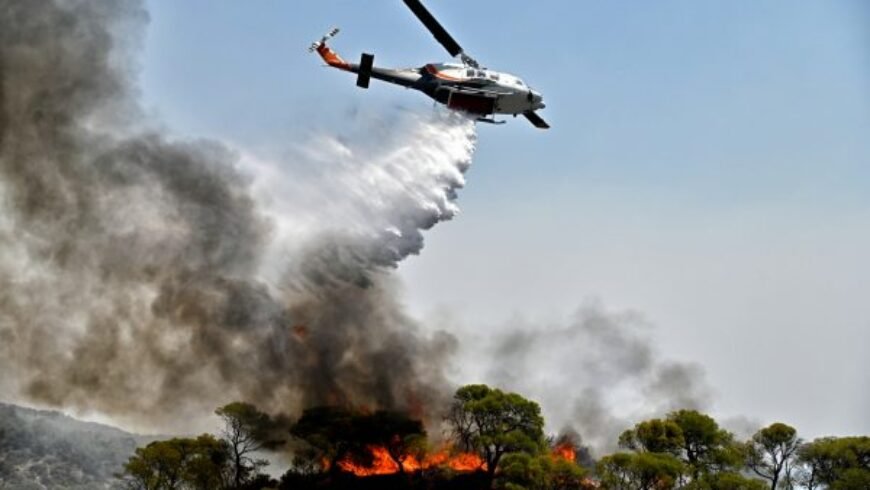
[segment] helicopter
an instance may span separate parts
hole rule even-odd
[[[468,113],[476,117],[478,121],[495,124],[502,124],[506,121],[495,121],[495,115],[522,115],[538,128],[549,129],[549,125],[535,111],[545,108],[542,94],[532,89],[520,78],[510,74],[487,69],[465,51],[419,0],[402,0],[451,56],[458,58],[459,62],[430,63],[418,68],[398,69],[374,67],[374,54],[363,53],[359,63],[348,63],[326,44],[339,33],[339,28],[333,28],[310,46],[309,51],[318,53],[328,66],[357,74],[356,86],[367,89],[372,78],[422,92],[450,109]]]

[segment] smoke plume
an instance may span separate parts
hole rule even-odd
[[[648,335],[650,326],[635,312],[609,312],[598,304],[590,303],[579,310],[569,322],[535,328],[522,321],[511,327],[510,333],[494,342],[492,358],[498,363],[490,368],[486,377],[495,383],[528,395],[541,402],[547,421],[557,427],[564,426],[573,427],[582,437],[582,442],[600,454],[613,450],[620,433],[638,421],[677,409],[705,409],[710,400],[710,395],[700,366],[663,360],[656,352]]]
[[[398,303],[388,270],[423,246],[422,231],[456,215],[455,199],[474,148],[473,123],[462,116],[395,114],[391,120],[346,138],[314,135],[288,155],[292,162],[265,161],[213,141],[183,141],[146,127],[136,102],[129,58],[148,17],[140,2],[26,0],[0,4],[0,373],[0,393],[39,404],[103,413],[134,426],[190,430],[189,419],[230,400],[243,399],[273,411],[294,411],[306,406],[330,403],[417,410],[441,400],[448,393],[441,367],[455,347],[453,338],[443,333],[424,336]]]

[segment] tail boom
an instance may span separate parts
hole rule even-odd
[[[333,28],[328,32],[318,41],[313,43],[309,49],[309,51],[316,51],[327,64],[328,65],[340,69],[349,71],[351,66],[327,45],[327,41],[334,37],[340,32],[338,28]]]
[[[350,71],[351,66],[325,43],[318,43],[315,49],[324,61],[330,66],[347,71]]]
[[[371,78],[410,88],[415,87],[421,78],[420,69],[396,69],[378,68],[373,66],[374,56],[369,54],[363,54],[359,63],[349,63],[329,47],[327,42],[340,31],[336,27],[310,46],[309,51],[316,52],[328,66],[349,72],[358,74],[357,85],[363,88],[367,88]]]

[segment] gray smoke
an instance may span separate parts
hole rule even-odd
[[[534,327],[522,322],[511,327],[511,334],[495,340],[493,358],[498,363],[489,369],[487,379],[541,401],[548,422],[556,427],[571,426],[582,436],[582,442],[600,454],[614,449],[620,433],[642,419],[682,408],[705,409],[710,397],[700,366],[663,360],[656,352],[649,337],[650,327],[639,314],[631,312],[608,312],[599,305],[591,304],[580,309],[572,319],[564,324]]]
[[[38,404],[106,414],[136,427],[191,430],[190,420],[228,401],[241,398],[273,411],[296,411],[305,406],[329,403],[422,410],[448,396],[442,369],[456,344],[443,332],[425,337],[397,302],[389,268],[422,248],[422,231],[456,214],[454,200],[474,148],[473,123],[459,116],[398,114],[395,120],[367,130],[366,138],[324,136],[292,153],[292,166],[260,160],[216,142],[176,140],[143,124],[131,80],[130,55],[148,19],[141,2],[9,0],[0,3],[0,373],[0,395]],[[378,147],[354,141],[380,140]]]

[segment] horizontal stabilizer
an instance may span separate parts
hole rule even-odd
[[[361,57],[357,80],[357,86],[363,88],[368,88],[370,80],[373,65],[374,55],[365,53]]]
[[[549,124],[533,111],[528,111],[522,114],[536,127],[540,129],[548,129],[550,128]]]

